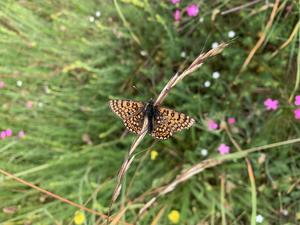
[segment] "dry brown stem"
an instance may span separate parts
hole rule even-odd
[[[202,66],[203,62],[208,58],[216,55],[222,52],[224,49],[229,44],[223,43],[222,43],[216,48],[212,49],[205,53],[199,55],[188,68],[181,73],[176,73],[169,81],[163,89],[157,98],[154,104],[155,105],[160,105],[169,93],[170,91],[174,86],[188,75],[195,71]]]
[[[253,57],[257,51],[262,45],[264,42],[267,35],[267,33],[271,27],[273,23],[275,17],[278,12],[278,11],[280,0],[276,0],[272,10],[271,14],[264,31],[263,32],[256,44],[250,52],[248,56],[244,62],[240,71],[241,72],[242,72],[246,69],[248,65],[251,61]]]
[[[234,153],[223,156],[202,161],[188,169],[183,170],[172,182],[164,186],[158,188],[161,192],[155,196],[143,206],[140,210],[139,215],[140,215],[146,211],[158,198],[163,196],[172,191],[181,183],[200,173],[206,169],[209,168],[216,166],[230,160],[234,159],[238,159],[247,157],[250,153],[264,150],[271,149],[277,147],[296,143],[300,142],[300,138],[295,138],[297,139],[288,140],[280,142],[270,144],[262,146],[255,147]]]
[[[249,2],[244,4],[230,9],[225,11],[221,12],[221,15],[225,15],[233,12],[239,11],[247,7],[251,6],[260,2],[261,1],[263,0],[255,0],[251,2]]]
[[[12,174],[2,169],[0,169],[0,173],[16,181],[34,189],[47,195],[48,196],[50,196],[60,201],[68,204],[82,210],[98,216],[101,218],[108,218],[108,216],[98,211],[88,208],[83,205],[81,205],[70,200],[62,197],[47,190],[37,186],[31,183]],[[124,224],[131,225],[128,223],[124,223],[126,222],[122,223]]]
[[[203,62],[208,58],[216,55],[222,52],[228,44],[222,43],[216,48],[212,49],[205,53],[199,55],[187,69],[180,73],[176,73],[169,81],[165,86],[155,101],[154,105],[160,105],[167,96],[172,88],[179,82],[187,76],[202,66]],[[120,169],[118,174],[117,181],[113,194],[111,202],[109,211],[109,215],[110,215],[112,207],[119,195],[122,187],[122,182],[125,175],[128,169],[133,160],[133,153],[137,147],[141,142],[147,133],[148,121],[145,117],[143,128],[141,132],[135,140],[132,145]],[[109,219],[106,220],[109,221]]]
[[[122,181],[126,173],[129,168],[130,164],[133,162],[134,156],[132,156],[132,155],[135,150],[147,133],[148,122],[147,118],[145,118],[142,130],[141,132],[135,140],[132,145],[126,156],[120,169],[118,173],[116,186],[115,187],[109,209],[107,220],[107,224],[109,224],[110,219],[109,219],[112,209],[112,207],[114,203],[120,194],[120,193],[122,186]]]
[[[224,160],[210,159],[203,161],[188,169],[181,172],[181,174],[176,177],[176,179],[167,185],[161,188],[161,189],[160,193],[149,201],[141,208],[139,213],[140,215],[146,211],[156,200],[157,198],[167,194],[168,193],[174,190],[176,186],[192,177],[197,174],[208,168],[213,167],[219,164],[223,163]]]

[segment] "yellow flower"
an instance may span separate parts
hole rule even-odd
[[[76,225],[80,225],[84,223],[85,219],[85,217],[84,213],[83,213],[80,211],[76,211],[74,217],[74,222]]]
[[[178,224],[178,223],[180,219],[180,215],[179,211],[175,210],[173,210],[168,214],[168,218],[170,222],[174,224]]]
[[[297,212],[296,215],[296,220],[300,220],[300,212]]]
[[[157,158],[158,154],[158,152],[154,150],[153,149],[150,153],[151,160],[155,160]]]

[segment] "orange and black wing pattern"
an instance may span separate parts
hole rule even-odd
[[[145,105],[143,102],[128,100],[110,100],[109,103],[111,110],[122,119],[126,128],[132,132],[139,134],[142,129],[145,116]]]
[[[183,129],[186,129],[190,127],[194,124],[195,120],[192,118],[188,116],[183,113],[177,112],[173,110],[163,107],[158,107],[158,112],[155,118],[154,119],[153,129],[151,135],[156,138],[159,139],[167,139],[175,133]]]

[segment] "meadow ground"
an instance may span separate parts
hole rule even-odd
[[[126,132],[121,120],[112,113],[108,105],[109,99],[130,99],[146,101],[157,96],[168,81],[178,71],[182,71],[201,53],[206,52],[224,42],[230,43],[222,53],[206,60],[200,68],[176,85],[162,104],[197,119],[195,125],[165,141],[158,141],[147,135],[134,153],[135,157],[124,178],[121,193],[112,208],[113,224],[171,224],[204,225],[278,224],[293,225],[300,224],[300,125],[300,94],[299,1],[285,0],[227,1],[151,0],[77,1],[1,0],[0,5],[0,108],[0,223],[8,225],[19,224],[90,224],[102,223],[96,211],[106,216],[116,183],[118,171],[136,135]],[[160,197],[139,217],[138,212],[147,202],[180,179],[185,180]],[[38,191],[37,186],[95,211],[90,213],[62,201],[59,197]],[[16,176],[30,183],[14,179],[9,174]]]

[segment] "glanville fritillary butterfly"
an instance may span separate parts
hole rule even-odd
[[[190,127],[194,124],[195,120],[192,118],[186,115],[164,107],[156,106],[152,100],[147,103],[142,102],[138,101],[126,100],[110,100],[109,103],[111,110],[123,120],[125,127],[130,131],[139,134],[143,128],[144,120],[147,116],[149,123],[148,121],[148,125],[147,132],[155,138],[163,140],[168,138],[174,134],[174,133]]]

